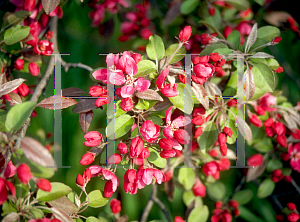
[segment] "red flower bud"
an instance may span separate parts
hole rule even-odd
[[[29,181],[32,177],[32,175],[30,171],[30,168],[24,163],[20,165],[17,169],[17,175],[19,179],[23,184],[27,185]]]
[[[217,53],[212,53],[208,54],[210,55],[210,60],[214,62],[215,62],[219,61],[222,57],[223,56],[219,55],[219,53],[215,52]]]
[[[180,216],[176,216],[174,222],[185,222]]]
[[[218,141],[220,145],[222,145],[226,144],[227,140],[227,137],[225,133],[219,133],[218,137]]]
[[[113,213],[115,214],[120,212],[121,210],[121,201],[120,201],[116,199],[112,199],[110,203],[110,207],[112,212]]]
[[[178,77],[179,81],[183,83],[184,85],[185,83],[185,76],[181,74],[179,74]]]
[[[286,149],[287,145],[287,141],[285,136],[284,135],[280,136],[281,135],[277,135],[276,139],[277,143],[283,147],[285,147]]]
[[[125,173],[124,177],[124,181],[128,183],[134,183],[136,180],[136,171],[133,169],[128,169]]]
[[[141,34],[140,32],[142,38],[146,40],[148,40],[151,35],[153,34],[151,30],[147,28],[145,28],[141,30]]]
[[[108,164],[117,164],[121,162],[122,160],[122,158],[120,154],[114,154],[110,156],[107,161]]]
[[[15,63],[15,69],[18,70],[22,70],[23,68],[24,62],[25,61],[21,59],[17,59]]]
[[[282,153],[281,152],[280,157],[283,161],[288,161],[290,159],[290,155],[287,153]]]
[[[253,107],[255,108],[255,112],[259,115],[265,115],[265,111],[262,107],[257,105],[258,106]]]
[[[135,137],[131,142],[130,148],[129,149],[129,153],[131,158],[139,156],[139,155],[142,151],[144,147],[144,141],[139,137]]]
[[[235,99],[231,99],[233,100],[228,101],[227,106],[229,107],[233,107],[237,105],[237,100]]]
[[[240,213],[240,210],[236,208],[232,210],[232,213],[234,217],[238,217]]]
[[[131,98],[129,97],[122,99],[121,103],[120,104],[120,108],[126,112],[130,111],[133,107],[133,102]]]
[[[97,98],[97,100],[95,102],[95,106],[100,107],[107,104],[108,103],[108,99],[106,98]],[[102,96],[104,96],[103,94]]]
[[[90,164],[94,161],[95,157],[95,153],[89,152],[85,154],[84,154],[81,159],[79,163],[82,165],[88,165]]]
[[[93,86],[89,88],[89,94],[93,97],[98,97],[104,94],[106,94],[107,90],[106,91],[103,87],[99,86]]]
[[[274,37],[271,42],[272,45],[278,44],[282,39],[282,37],[278,36],[279,37]]]
[[[288,203],[287,206],[288,209],[292,211],[296,210],[296,205],[293,203]]]
[[[217,201],[215,204],[215,208],[218,209],[222,208],[223,203],[221,201]]]
[[[279,169],[277,169],[273,171],[272,174],[274,177],[280,177],[282,175],[282,171]]]
[[[187,42],[185,41],[189,40],[190,37],[192,32],[191,26],[186,26],[185,28],[180,31],[179,36],[179,40],[182,42]]]
[[[209,56],[205,55],[206,56],[194,57],[192,60],[193,64],[195,65],[199,63],[208,63],[210,58]],[[200,108],[194,108],[197,109],[202,109]]]
[[[144,159],[149,157],[150,155],[150,150],[149,152],[148,148],[144,148],[138,157]]]
[[[227,145],[225,144],[221,144],[220,147],[220,151],[222,156],[226,156],[227,154]]]
[[[238,208],[239,206],[238,202],[234,200],[232,200],[228,202],[228,205],[231,207]]]
[[[172,149],[168,149],[170,150],[162,150],[160,154],[161,157],[166,159],[169,158],[176,156],[176,151]]]
[[[272,128],[273,130],[276,134],[281,136],[285,134],[286,130],[284,124],[280,122],[275,122],[272,124]]]
[[[78,174],[76,179],[76,183],[78,186],[83,187],[85,184],[83,177],[79,174]]]
[[[215,12],[215,8],[212,6],[211,8],[210,6],[208,10],[210,15],[213,16],[214,16]]]
[[[205,197],[206,193],[206,188],[204,184],[202,183],[201,182],[197,177],[194,182],[194,184],[192,188],[192,190],[195,196],[198,196]]]
[[[250,117],[250,122],[254,125],[259,128],[262,126],[262,122],[256,115],[252,114]]]
[[[195,139],[200,136],[202,135],[203,131],[203,127],[199,127],[197,128],[196,129],[194,135],[194,137]]]
[[[215,178],[219,176],[218,175],[219,171],[218,173],[219,168],[218,165],[216,161],[210,161],[212,162],[205,163],[202,169],[203,173],[207,176],[211,175],[215,177]]]
[[[104,192],[103,196],[106,198],[110,198],[114,192],[113,189],[113,184],[111,180],[108,180],[105,184],[104,188]]]
[[[199,115],[197,116],[192,119],[192,123],[195,125],[202,125],[205,121],[205,117],[201,115]]]
[[[277,73],[281,73],[285,70],[282,69],[284,68],[280,66],[274,71]]]
[[[296,129],[294,129],[292,133],[292,136],[296,139],[300,139],[300,130]]]
[[[52,187],[50,182],[46,179],[45,179],[41,178],[43,179],[38,179],[37,182],[37,187],[42,190],[49,192],[51,191],[51,187]]]
[[[196,109],[195,107],[192,114],[193,118],[199,115],[204,115],[206,112],[207,111],[203,108],[196,107]]]
[[[86,139],[86,142],[84,142],[84,145],[87,146],[91,147],[96,146],[98,146],[100,143],[102,139],[102,135],[99,132],[95,131],[91,131],[86,134],[85,134],[84,138]]]
[[[232,128],[226,127],[223,128],[223,133],[224,133],[231,138],[233,133],[231,129]]]
[[[292,177],[290,176],[284,176],[284,180],[289,183],[291,183],[292,179]]]
[[[259,154],[256,154],[252,156],[248,159],[247,164],[249,166],[257,166],[261,165],[261,164],[263,160],[263,156]]]
[[[119,143],[117,147],[117,148],[121,155],[122,154],[126,154],[128,152],[128,148],[126,144],[124,143]]]
[[[92,175],[91,174],[91,170],[88,168],[87,167],[83,173],[83,177],[86,182],[86,183],[90,180]]]
[[[296,212],[292,212],[292,213],[288,215],[288,220],[292,222],[295,222],[299,220],[299,216]]]
[[[177,141],[181,144],[188,144],[190,140],[190,136],[189,136],[188,132],[182,129],[178,129],[180,130],[176,130],[174,133],[174,136]]]
[[[163,138],[159,140],[159,145],[161,149],[168,150],[172,149],[173,145],[173,142],[169,139]]]
[[[271,127],[266,127],[265,130],[267,136],[272,137],[273,137],[275,133]]]
[[[213,150],[208,151],[208,153],[211,157],[215,157],[219,154],[218,153],[217,151],[213,149]]]
[[[32,11],[35,7],[36,3],[35,0],[24,0],[24,2],[23,9],[27,11]]]
[[[31,62],[28,67],[29,68],[29,72],[30,72],[32,76],[36,76],[40,73],[40,69],[38,65],[35,63]]]
[[[18,90],[18,94],[22,96],[22,97],[26,97],[29,93],[29,89],[27,85],[23,83],[16,89]]]

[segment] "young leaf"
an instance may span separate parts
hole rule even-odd
[[[234,30],[228,35],[227,40],[228,41],[235,45],[237,48],[241,45],[240,36],[240,32],[236,30]]]
[[[47,14],[48,14],[54,10],[58,5],[60,1],[61,0],[42,0],[42,4],[44,9],[46,13]]]
[[[137,64],[138,70],[138,71],[136,75],[134,75],[135,78],[145,76],[150,74],[151,73],[156,72],[156,67],[155,63],[151,62],[153,61],[147,60],[142,60]]]
[[[160,168],[165,168],[166,166],[167,160],[164,158],[160,157],[159,153],[154,149],[153,148],[149,148],[150,154],[149,158],[148,156],[148,161],[155,165],[156,166]]]
[[[207,92],[207,93],[209,97],[222,96],[222,93],[218,86],[214,83],[207,81],[209,82],[205,82],[204,87]]]
[[[113,138],[113,135],[115,139],[116,139],[123,136],[124,135],[130,130],[134,122],[134,120],[130,115],[126,114],[120,116],[113,121],[110,122],[106,129],[112,129],[114,126],[114,132],[107,132],[107,137],[112,138]]]
[[[62,97],[60,101],[56,101],[55,98],[55,96],[51,96],[51,97],[46,98],[40,102],[37,106],[48,109],[54,110],[67,108],[76,104],[77,102],[77,101],[71,98],[64,98]]]
[[[224,183],[220,181],[215,181],[217,182],[211,183],[207,186],[207,191],[209,196],[214,200],[221,200],[225,197],[226,193],[226,187]]]
[[[176,53],[171,59],[170,63],[168,64],[172,64],[177,62],[181,60],[185,57],[186,52],[185,47],[181,47],[177,50],[178,46],[180,45],[178,44],[173,44],[171,45],[167,48],[165,52],[165,56],[172,56],[176,50],[178,51]]]
[[[275,82],[274,75],[271,69],[266,65],[262,63],[257,63],[251,70],[253,74],[255,85],[257,87],[264,91],[269,92],[273,92],[273,90],[275,86]]]
[[[162,40],[159,36],[155,35],[153,35],[149,37],[149,43],[146,47],[147,54],[149,58],[153,60],[157,60],[157,61],[163,58],[165,54],[165,50],[163,41]]]
[[[80,125],[83,133],[86,134],[93,118],[93,111],[89,111],[89,112],[80,113],[79,120]]]
[[[104,206],[108,203],[109,199],[110,198],[104,198],[101,191],[99,190],[94,190],[88,194],[89,200],[89,206],[94,208],[98,208]],[[86,198],[86,202],[88,200],[87,196]]]
[[[7,16],[3,22],[3,24],[1,30],[1,31],[6,29],[11,26],[13,26],[21,22],[31,14],[29,11],[21,10],[22,11],[18,11]]]
[[[154,100],[163,101],[163,99],[156,91],[149,89],[143,92],[137,92],[136,95],[138,98],[149,100]]]
[[[6,129],[9,131],[14,130],[12,131],[17,131],[25,122],[32,112],[35,106],[35,103],[30,101],[27,101],[21,104],[14,105],[9,111],[6,118],[5,125]]]
[[[208,95],[206,91],[202,85],[198,84],[197,84],[193,82],[192,84],[193,86],[192,85],[192,90],[194,94],[200,103],[201,104],[202,104],[205,109],[208,110],[209,108],[209,100]]]
[[[11,100],[10,102],[14,104],[21,104],[22,103],[22,99],[21,98],[17,93],[11,92],[8,94]]]
[[[249,142],[250,142],[252,138],[252,134],[251,130],[249,126],[241,117],[237,115],[236,117],[237,125],[239,131],[244,138]]]
[[[79,88],[74,87],[70,87],[68,88],[62,89],[62,96],[67,97],[72,97],[72,96],[76,97],[81,96],[81,95],[86,93],[86,92]]]
[[[208,207],[205,205],[198,207],[193,209],[189,215],[188,218],[187,222],[206,222],[208,220],[209,212]]]
[[[30,31],[30,27],[26,26],[17,25],[15,26],[14,26],[5,31],[4,36],[4,40],[5,44],[10,45],[14,44],[20,41],[28,36]]]
[[[253,26],[249,35],[246,42],[245,51],[247,53],[256,40],[257,36],[257,24],[256,22]]]
[[[51,201],[59,198],[66,195],[72,191],[72,189],[68,186],[62,183],[56,182],[52,182],[51,184],[51,188],[52,187],[50,192],[44,191],[40,189],[38,191],[36,197],[39,201]]]
[[[247,101],[249,101],[253,96],[255,92],[255,86],[254,79],[252,71],[248,68],[247,69],[244,74],[245,88],[245,96]]]
[[[73,107],[72,111],[76,113],[78,113],[87,112],[97,108],[97,106],[95,104],[96,99],[80,99],[77,104]]]
[[[192,90],[190,86],[182,83],[179,83],[177,89],[179,91],[179,95],[178,95],[174,97],[169,97],[169,99],[174,106],[175,106],[182,111],[188,114],[191,114],[194,104],[193,103],[191,94]],[[189,90],[185,90],[185,87],[189,88],[187,89]],[[187,100],[187,104],[186,102]]]
[[[280,36],[280,31],[277,27],[271,26],[266,26],[259,28],[257,31],[257,37],[264,40],[268,42],[271,42],[274,37],[276,37]]]
[[[265,155],[262,164],[258,166],[253,168],[249,168],[248,171],[246,179],[246,182],[252,181],[259,177],[265,170],[267,163],[267,159],[268,155]]]
[[[66,213],[67,215],[71,215],[77,212],[78,212],[78,207],[70,200],[65,196],[64,196],[52,201],[48,201],[48,202],[51,206],[59,209]]]
[[[234,200],[235,200],[241,205],[247,204],[253,197],[253,193],[252,190],[248,189],[244,189],[246,190],[241,190],[234,194],[235,195],[231,198]]]
[[[201,150],[204,149],[211,147],[216,141],[218,136],[218,133],[217,128],[214,122],[212,121],[208,121],[206,125],[201,136],[197,137],[197,141],[199,146]]]
[[[51,210],[54,216],[61,221],[66,222],[74,222],[64,211],[58,208],[54,207],[52,207]]]
[[[21,147],[26,157],[33,162],[39,165],[47,167],[54,167],[55,165],[54,159],[53,158],[51,154],[44,146],[34,139],[29,137],[24,137],[21,141]]]
[[[19,214],[15,212],[12,212],[10,213],[3,218],[2,222],[8,222],[15,221],[19,221]]]
[[[179,169],[178,178],[178,182],[183,185],[186,190],[190,190],[193,186],[195,178],[195,173],[193,169],[191,168],[181,168]]]
[[[183,14],[185,15],[189,14],[194,10],[195,10],[199,3],[199,1],[197,0],[185,0],[181,5],[180,10],[181,14]]]
[[[255,54],[250,57],[252,58],[273,58],[275,57],[271,55],[263,52],[259,52],[255,53]]]
[[[226,4],[227,3],[237,9],[243,11],[249,8],[250,6],[250,5],[249,1],[245,0],[226,0]]]
[[[26,79],[19,78],[8,82],[1,85],[0,86],[0,97],[2,97],[2,96],[11,92],[20,86],[25,80]]]
[[[90,216],[92,217],[88,217],[86,221],[87,222],[101,222],[98,218],[94,217]]]
[[[269,178],[268,178],[264,180],[260,185],[257,192],[257,197],[259,198],[263,198],[267,197],[272,194],[275,188],[275,183]]]

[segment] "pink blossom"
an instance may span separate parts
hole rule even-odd
[[[277,100],[275,96],[271,95],[269,92],[267,93],[258,100],[260,101],[258,101],[262,109],[266,111],[273,111],[277,109],[275,108],[271,108],[270,106],[276,105],[276,100]]]
[[[59,18],[62,18],[63,16],[63,12],[61,7],[59,6],[57,6],[53,11],[49,13],[50,18],[51,17],[56,16]]]
[[[4,177],[9,178],[14,176],[16,172],[17,168],[13,165],[12,161],[9,161],[6,168],[4,173]]]
[[[40,54],[48,56],[52,54],[54,49],[54,45],[53,43],[46,40],[41,40],[41,42],[40,40],[34,48],[34,51],[35,53],[40,55]]]
[[[143,78],[139,77],[134,83],[135,89],[136,89],[141,92],[143,92],[149,89],[151,83],[149,82],[151,81],[146,80]]]
[[[102,139],[102,135],[99,132],[95,131],[91,131],[86,134],[85,134],[84,138],[86,139],[86,142],[84,142],[84,145],[87,146],[91,147],[96,146],[98,146],[100,143]]]
[[[140,130],[141,134],[146,142],[152,143],[156,142],[155,141],[158,137],[160,133],[160,126],[155,124],[151,121],[150,120],[146,120],[143,124]]]
[[[131,158],[136,157],[141,153],[144,147],[144,141],[139,137],[134,137],[136,138],[132,139],[129,150],[129,153]]]
[[[122,86],[121,89],[120,93],[123,99],[124,98],[125,98],[129,97],[133,95],[135,90],[134,87],[133,87],[129,85],[124,85],[126,86]]]
[[[16,191],[14,185],[12,183],[5,179],[0,177],[0,205],[4,205],[2,204],[7,200],[8,196],[8,190],[9,190],[11,194],[15,197],[16,195]]]
[[[192,32],[191,26],[186,26],[185,28],[180,31],[179,36],[179,40],[182,42],[187,42],[185,41],[189,40],[190,37]]]
[[[300,143],[298,143],[293,146],[293,145],[291,142],[288,147],[288,153],[290,156],[290,164],[293,170],[294,169],[296,172],[297,170],[300,174]]]

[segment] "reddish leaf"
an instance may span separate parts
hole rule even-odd
[[[253,96],[255,92],[255,88],[254,77],[252,72],[249,68],[245,71],[244,76],[245,74],[245,96],[247,101],[251,99]]]
[[[77,113],[81,113],[90,111],[97,108],[97,106],[95,106],[95,103],[96,99],[81,99],[73,108],[73,112]]]
[[[265,154],[263,160],[263,162],[258,166],[253,168],[249,168],[247,173],[246,180],[247,182],[252,181],[259,177],[264,171],[267,165],[267,160],[268,154]]]
[[[55,166],[55,163],[53,158],[49,151],[42,145],[37,141],[32,138],[28,137],[24,137],[21,141],[21,147],[23,151],[23,152],[28,159],[35,163],[45,167],[49,166]]]
[[[15,212],[11,212],[13,213],[10,213],[3,218],[2,222],[8,222],[15,221],[19,221],[19,214]]]
[[[77,103],[76,100],[69,98],[61,98],[59,97],[56,102],[55,100],[55,96],[51,96],[41,101],[37,106],[48,109],[53,109],[51,110],[58,109],[63,109],[71,106],[76,104]]]
[[[72,96],[76,97],[77,96],[81,96],[81,95],[86,93],[86,92],[78,88],[74,87],[69,87],[71,88],[62,89],[62,96],[67,97]]]
[[[239,131],[244,138],[249,142],[252,140],[252,132],[249,126],[240,116],[235,116],[237,117],[236,121],[237,119],[237,126]]]
[[[93,118],[93,111],[88,111],[90,112],[80,113],[79,120],[80,125],[83,132],[85,135],[88,131],[88,129],[90,125]]]
[[[149,109],[149,111],[159,111],[171,106],[173,104],[169,101],[171,100],[166,99],[165,100],[161,102],[157,102],[154,106]]]
[[[210,109],[209,108],[209,101],[208,94],[202,85],[193,83],[192,90],[196,97],[200,103],[200,105],[201,103],[206,110]]]
[[[73,222],[73,220],[69,217],[67,213],[66,213],[62,210],[58,208],[54,207],[52,207],[51,210],[53,214],[55,217],[56,218],[62,221],[63,222]]]
[[[19,78],[14,80],[13,80],[3,84],[0,87],[0,97],[11,92],[20,86],[25,80],[26,79]]]
[[[48,14],[54,10],[58,5],[60,1],[61,0],[42,0],[42,4],[44,9],[46,13],[47,14]]]
[[[78,207],[70,200],[65,196],[64,196],[52,201],[47,202],[51,205],[51,206],[59,209],[63,211],[68,215],[70,215],[77,212],[78,211]]]
[[[11,92],[8,94],[11,99],[10,103],[11,102],[15,104],[19,104],[22,103],[22,99],[21,98],[18,94]]]
[[[163,101],[163,99],[156,91],[149,89],[143,92],[140,92],[136,93],[136,96],[139,98],[143,99],[154,100]]]

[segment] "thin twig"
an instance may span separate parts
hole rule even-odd
[[[69,68],[81,68],[86,70],[90,72],[94,69],[89,66],[81,63],[68,63],[62,60],[61,63],[65,70],[65,72],[68,72]]]

